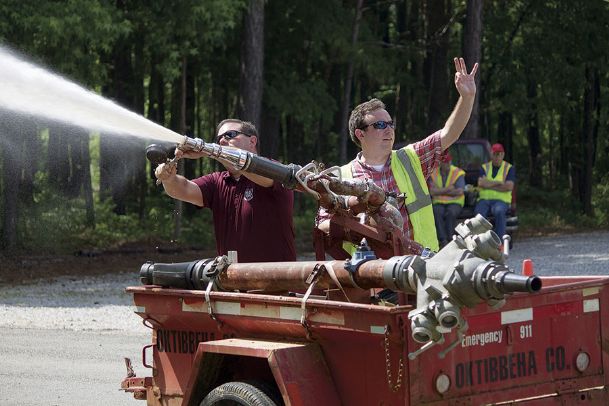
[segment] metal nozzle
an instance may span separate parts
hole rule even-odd
[[[178,143],[178,148],[184,151],[190,151],[201,152],[207,144],[201,139],[199,138],[191,138],[185,135],[183,140],[179,145]]]
[[[485,233],[488,230],[492,230],[492,224],[482,216],[478,214],[474,217],[466,220],[458,225],[455,230],[461,237],[465,238],[469,236]]]
[[[459,307],[454,304],[448,300],[440,300],[436,302],[435,311],[435,316],[441,326],[448,329],[453,329],[459,324],[461,320]]]
[[[437,330],[437,322],[425,313],[420,313],[411,317],[411,324],[412,336],[413,340],[422,344],[426,343],[430,341],[437,341],[441,338],[441,334]]]
[[[178,145],[178,148],[187,151],[200,152],[212,158],[229,162],[236,170],[246,170],[250,164],[252,154],[250,152],[230,147],[223,146],[213,143],[207,143],[199,138],[192,138],[185,136],[183,142]]]
[[[159,165],[166,162],[170,159],[174,158],[174,148],[165,145],[157,144],[149,144],[146,149],[146,158],[153,164],[158,166]]]
[[[473,238],[473,242],[476,243],[469,248],[476,253],[475,254],[481,258],[492,259],[496,261],[503,262],[502,254],[499,249],[500,247],[501,241],[495,232],[491,230],[489,230],[481,234],[477,235]]]

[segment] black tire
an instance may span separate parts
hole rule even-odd
[[[231,406],[235,405],[246,406],[278,406],[263,390],[251,384],[243,382],[229,382],[221,385],[212,390],[201,402],[199,406]]]

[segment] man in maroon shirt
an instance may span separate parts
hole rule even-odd
[[[262,262],[295,261],[296,257],[292,217],[293,205],[293,191],[270,179],[250,173],[237,171],[230,165],[223,162],[228,170],[221,172],[215,172],[190,181],[177,173],[175,165],[167,164],[159,165],[155,172],[157,178],[161,180],[167,194],[174,198],[188,202],[200,207],[206,207],[212,210],[218,255],[225,255],[229,251],[238,251],[238,262]],[[238,148],[257,154],[258,134],[254,124],[235,119],[227,119],[218,124],[216,142],[221,145]],[[186,152],[176,149],[176,156],[194,159],[202,157],[204,153]]]

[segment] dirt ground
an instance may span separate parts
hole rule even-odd
[[[198,259],[214,257],[216,252],[206,252],[190,249],[175,249],[135,248],[131,247],[104,251],[80,251],[73,254],[55,255],[43,255],[15,253],[9,255],[0,253],[0,285],[8,285],[19,284],[43,280],[50,282],[61,276],[80,276],[85,275],[92,276],[104,274],[129,272],[138,273],[142,265],[147,261],[168,263],[181,262],[187,262]]]

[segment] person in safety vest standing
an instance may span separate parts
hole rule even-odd
[[[502,144],[497,143],[492,145],[491,149],[492,155],[491,161],[483,164],[481,176],[478,181],[478,187],[480,191],[479,198],[475,208],[475,213],[487,217],[491,213],[494,218],[494,230],[501,239],[505,233],[506,227],[506,214],[512,200],[512,192],[515,182],[515,169],[511,164],[503,160],[506,153]]]
[[[439,168],[432,172],[429,183],[429,188],[432,199],[436,230],[439,242],[441,248],[450,241],[455,229],[457,218],[464,204],[465,199],[464,194],[465,182],[464,178],[465,172],[461,169],[451,164],[453,157],[446,151],[442,156]]]
[[[457,140],[470,118],[476,92],[475,76],[478,69],[478,63],[474,64],[470,74],[467,70],[464,58],[453,58],[456,70],[454,82],[460,96],[453,111],[443,127],[423,140],[394,151],[395,125],[383,102],[377,99],[372,99],[357,106],[351,113],[349,120],[349,131],[352,141],[362,149],[351,162],[341,168],[342,178],[369,178],[386,192],[394,193],[405,198],[404,203],[399,206],[404,221],[403,228],[403,239],[406,243],[405,251],[412,254],[420,254],[424,247],[437,251],[439,247],[435,229],[431,200],[426,180],[438,165],[441,153]],[[318,228],[324,232],[329,233],[329,220],[324,218],[325,212],[320,212],[317,220]],[[346,251],[353,252],[352,247]]]

